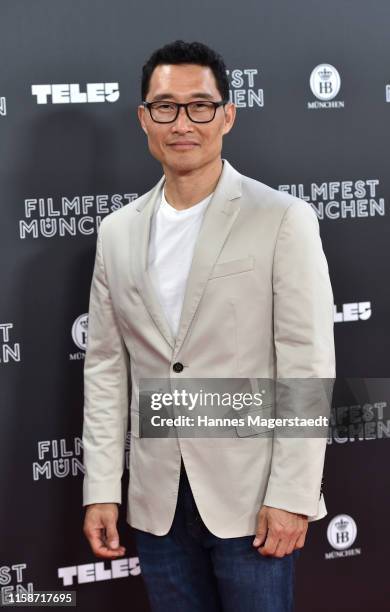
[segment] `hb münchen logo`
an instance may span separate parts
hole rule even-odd
[[[72,328],[72,336],[73,340],[77,347],[85,351],[87,343],[88,319],[88,313],[79,316],[74,322]]]
[[[340,89],[341,82],[340,75],[336,68],[329,64],[320,64],[314,68],[310,76],[310,87],[314,95],[320,100],[331,100],[336,97]]]
[[[343,550],[351,547],[356,538],[357,532],[357,527],[356,523],[352,517],[344,513],[333,518],[328,525],[327,534],[328,541],[333,548],[337,550]]]

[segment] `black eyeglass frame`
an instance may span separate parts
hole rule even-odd
[[[230,101],[226,100],[222,100],[218,102],[213,101],[209,100],[195,100],[191,102],[185,103],[181,103],[173,102],[169,100],[161,100],[150,102],[142,101],[142,105],[149,110],[150,115],[152,120],[157,123],[164,124],[172,123],[177,120],[181,107],[184,107],[186,114],[190,121],[197,123],[208,123],[214,120],[216,113],[217,108],[224,106]],[[188,111],[188,106],[195,103],[200,102],[207,102],[213,104],[214,108],[214,113],[212,118],[206,121],[198,121],[191,118]],[[168,121],[159,121],[155,119],[152,115],[152,105],[162,102],[168,102],[176,106],[176,115],[172,120]]]

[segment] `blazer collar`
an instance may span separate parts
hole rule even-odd
[[[211,204],[217,200],[217,206],[223,204],[222,199],[226,200],[226,204],[229,201],[241,196],[241,182],[242,176],[226,159],[222,158],[223,166],[219,181],[217,185],[212,199],[208,208],[210,208]],[[164,174],[152,189],[136,200],[135,208],[138,212],[142,212],[145,208],[149,209],[150,217],[153,212],[156,201],[161,195],[161,190],[165,183],[166,178]]]
[[[195,247],[186,287],[178,332],[175,339],[156,294],[147,268],[150,226],[153,213],[161,197],[161,190],[165,182],[165,174],[150,191],[139,198],[135,206],[138,213],[130,225],[133,259],[132,263],[135,282],[146,307],[159,330],[173,350],[173,359],[176,357],[184,341],[206,286],[210,274],[226,239],[229,234],[240,209],[238,200],[241,195],[241,174],[233,168],[227,160],[223,159],[223,169],[212,198],[206,210]]]

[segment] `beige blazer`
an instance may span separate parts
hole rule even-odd
[[[327,263],[322,247],[317,217],[308,203],[240,174],[224,158],[222,173],[203,220],[190,269],[178,333],[174,338],[153,289],[147,269],[148,238],[152,213],[159,200],[165,175],[149,192],[103,219],[98,233],[96,256],[90,295],[88,339],[84,371],[85,396],[83,437],[85,474],[83,486],[83,505],[99,502],[121,502],[121,486],[129,411],[131,416],[130,473],[126,521],[132,526],[159,535],[166,534],[171,526],[176,506],[181,454],[184,461],[197,506],[204,522],[211,532],[222,538],[255,534],[256,516],[262,504],[308,515],[312,521],[323,517],[326,511],[321,485],[326,439],[316,438],[301,439],[253,437],[241,429],[234,438],[207,439],[193,438],[139,438],[139,381],[143,378],[279,378],[334,378],[333,298]],[[181,373],[173,369],[174,363],[184,364]]]

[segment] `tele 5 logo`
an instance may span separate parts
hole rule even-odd
[[[339,310],[337,305],[334,305],[334,322],[349,322],[361,320],[367,320],[372,316],[372,311],[371,302],[367,301],[365,302],[345,303],[341,305]]]
[[[37,104],[51,104],[88,103],[116,102],[119,98],[119,85],[116,81],[111,83],[87,83],[83,92],[79,83],[63,84],[35,84],[31,86],[32,95],[36,97]]]

